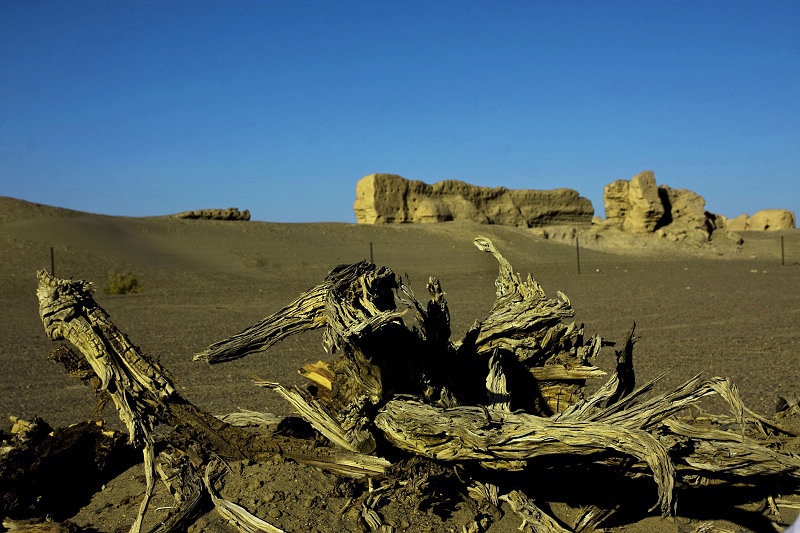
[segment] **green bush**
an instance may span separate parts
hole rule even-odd
[[[142,291],[142,287],[135,273],[127,272],[120,272],[111,270],[108,274],[108,284],[105,289],[105,294],[126,294],[140,292]]]

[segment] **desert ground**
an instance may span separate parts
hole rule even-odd
[[[298,224],[116,217],[82,213],[0,197],[0,428],[8,432],[10,415],[29,420],[38,415],[55,427],[87,420],[94,406],[94,394],[46,358],[56,345],[44,335],[35,292],[37,269],[54,267],[56,276],[96,282],[95,298],[115,322],[144,353],[156,355],[176,379],[183,396],[216,415],[245,409],[289,415],[287,404],[275,393],[252,385],[254,377],[291,385],[304,385],[298,367],[326,358],[318,331],[289,338],[268,351],[216,366],[191,361],[193,354],[274,312],[322,279],[335,265],[373,258],[376,264],[388,266],[422,292],[429,275],[438,276],[449,304],[454,339],[459,339],[473,322],[484,317],[493,303],[498,264],[490,255],[480,253],[471,242],[476,234],[488,236],[520,274],[531,273],[551,296],[559,289],[568,296],[587,332],[621,343],[634,321],[638,338],[633,355],[638,383],[670,370],[658,389],[673,388],[698,373],[732,378],[749,408],[770,417],[779,395],[796,393],[800,375],[800,230],[743,234],[742,246],[691,248],[645,238],[616,240],[610,235],[584,236],[579,232],[580,273],[575,242],[543,238],[541,230],[462,223],[378,225],[335,223]],[[285,531],[350,530],[345,500],[333,476],[288,462],[233,466],[254,482],[242,488],[242,505],[252,505]],[[729,531],[775,531],[757,505],[769,492],[762,495],[728,493],[723,500],[708,491],[678,497],[678,515],[672,519],[662,519],[642,505],[640,513],[623,514],[608,521],[610,531],[692,532],[708,521]],[[133,465],[69,516],[56,517],[96,531],[128,531],[144,488],[141,466]],[[384,516],[399,531],[459,531],[466,522],[461,503],[445,513],[406,508],[397,500]],[[113,296],[103,292],[110,271],[133,271],[144,288],[140,293]],[[202,517],[192,531],[233,531],[213,512]],[[521,520],[507,511],[487,530],[496,533],[516,531]],[[597,364],[611,372],[615,363],[613,347],[602,351]],[[123,428],[112,407],[103,412],[111,427]],[[786,508],[778,523],[792,521],[798,510]],[[160,511],[151,511],[146,526],[157,525]]]

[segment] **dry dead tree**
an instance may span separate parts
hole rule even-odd
[[[225,459],[254,459],[279,452],[297,461],[326,467],[343,475],[361,476],[382,473],[388,463],[378,458],[336,451],[316,450],[310,451],[287,438],[280,440],[266,439],[224,422],[185,400],[177,391],[169,373],[154,360],[142,354],[114,324],[106,312],[92,299],[93,285],[89,282],[58,279],[43,271],[39,271],[37,292],[41,317],[47,335],[54,340],[65,339],[81,351],[80,356],[62,345],[52,357],[63,364],[70,373],[96,389],[99,395],[110,396],[128,430],[130,443],[143,449],[146,479],[145,497],[131,531],[138,532],[154,488],[156,467],[154,448],[153,429],[159,423],[172,427],[176,434],[171,437],[171,444],[184,451],[200,467],[211,453]]]
[[[486,237],[476,237],[474,245],[498,259],[495,303],[484,321],[475,323],[460,341],[450,341],[449,311],[439,281],[431,277],[427,284],[429,299],[424,305],[391,270],[364,262],[334,268],[324,281],[257,324],[196,354],[194,359],[220,363],[265,350],[290,334],[324,326],[323,347],[335,358],[302,367],[301,373],[311,380],[306,390],[263,381],[256,384],[275,389],[342,452],[285,455],[310,464],[338,465],[339,473],[380,474],[388,463],[371,455],[380,446],[391,446],[441,462],[474,465],[492,469],[518,470],[533,458],[564,454],[632,473],[649,472],[658,487],[655,507],[665,516],[674,511],[673,488],[678,475],[753,477],[770,475],[799,476],[800,459],[780,451],[778,435],[785,430],[745,409],[734,386],[723,378],[694,378],[675,390],[648,398],[656,380],[636,389],[632,363],[633,328],[617,354],[617,369],[605,385],[585,398],[586,379],[606,374],[592,363],[604,344],[600,336],[584,337],[584,327],[566,320],[575,315],[568,298],[561,293],[551,300],[530,274],[524,281]],[[42,318],[50,338],[66,338],[81,350],[128,425],[132,441],[144,445],[146,462],[153,463],[149,435],[155,421],[179,427],[189,425],[206,452],[224,450],[227,441],[246,442],[235,430],[181,399],[163,368],[139,354],[91,298],[90,284],[56,279],[39,272],[39,293]],[[733,413],[725,424],[695,424],[676,415],[708,395],[720,395]],[[502,495],[525,520],[553,530],[555,522],[518,490]],[[611,511],[594,507],[586,510],[573,529],[596,527]],[[498,495],[501,489],[485,483],[482,493]],[[752,428],[772,436],[768,445]],[[273,451],[277,443],[260,443]],[[253,452],[252,444],[241,452]]]
[[[656,380],[636,390],[632,362],[633,328],[618,354],[618,367],[610,380],[593,395],[584,399],[585,380],[605,374],[592,363],[604,343],[598,335],[585,339],[582,325],[564,321],[574,315],[568,298],[559,291],[557,299],[548,299],[539,284],[529,275],[524,281],[487,238],[478,236],[474,243],[480,250],[493,254],[499,264],[495,303],[487,318],[475,324],[459,342],[450,342],[449,312],[439,281],[432,277],[427,284],[430,298],[425,306],[391,271],[364,262],[335,268],[324,282],[297,298],[294,302],[237,335],[214,344],[194,358],[215,363],[263,350],[292,332],[325,326],[324,347],[329,352],[342,354],[330,362],[307,365],[301,372],[313,382],[307,392],[267,382],[256,383],[277,390],[310,422],[338,446],[367,453],[376,446],[376,435],[397,447],[438,461],[479,463],[488,467],[515,469],[536,456],[569,454],[593,460],[611,451],[647,466],[659,490],[655,507],[665,516],[674,510],[673,491],[677,468],[711,476],[799,475],[800,460],[744,435],[747,422],[763,429],[769,422],[744,408],[735,387],[723,378],[693,379],[672,392],[645,399]],[[674,415],[713,393],[726,400],[740,429],[736,432],[692,425]],[[403,323],[398,301],[413,311],[416,323],[410,328]]]
[[[92,287],[90,283],[79,281],[59,280],[44,271],[39,271],[37,293],[41,318],[47,335],[53,340],[67,339],[83,353],[99,380],[99,388],[108,392],[128,430],[130,443],[143,448],[146,479],[146,489],[139,513],[131,531],[138,532],[154,488],[155,459],[152,434],[156,419],[152,406],[163,404],[163,400],[175,394],[174,382],[158,365],[141,356],[138,351],[113,324],[106,313],[91,299]]]

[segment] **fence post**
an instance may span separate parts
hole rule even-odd
[[[781,242],[781,266],[785,266],[784,244],[784,237],[782,234],[780,238]]]

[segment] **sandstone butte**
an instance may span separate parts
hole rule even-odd
[[[416,180],[408,180],[400,176],[391,174],[370,174],[357,182],[354,209],[358,224],[378,224],[385,223],[467,221],[525,227],[566,224],[591,224],[594,209],[589,199],[579,196],[577,191],[565,188],[549,190],[508,189],[504,187],[482,187],[455,180],[445,180],[432,185]]]

